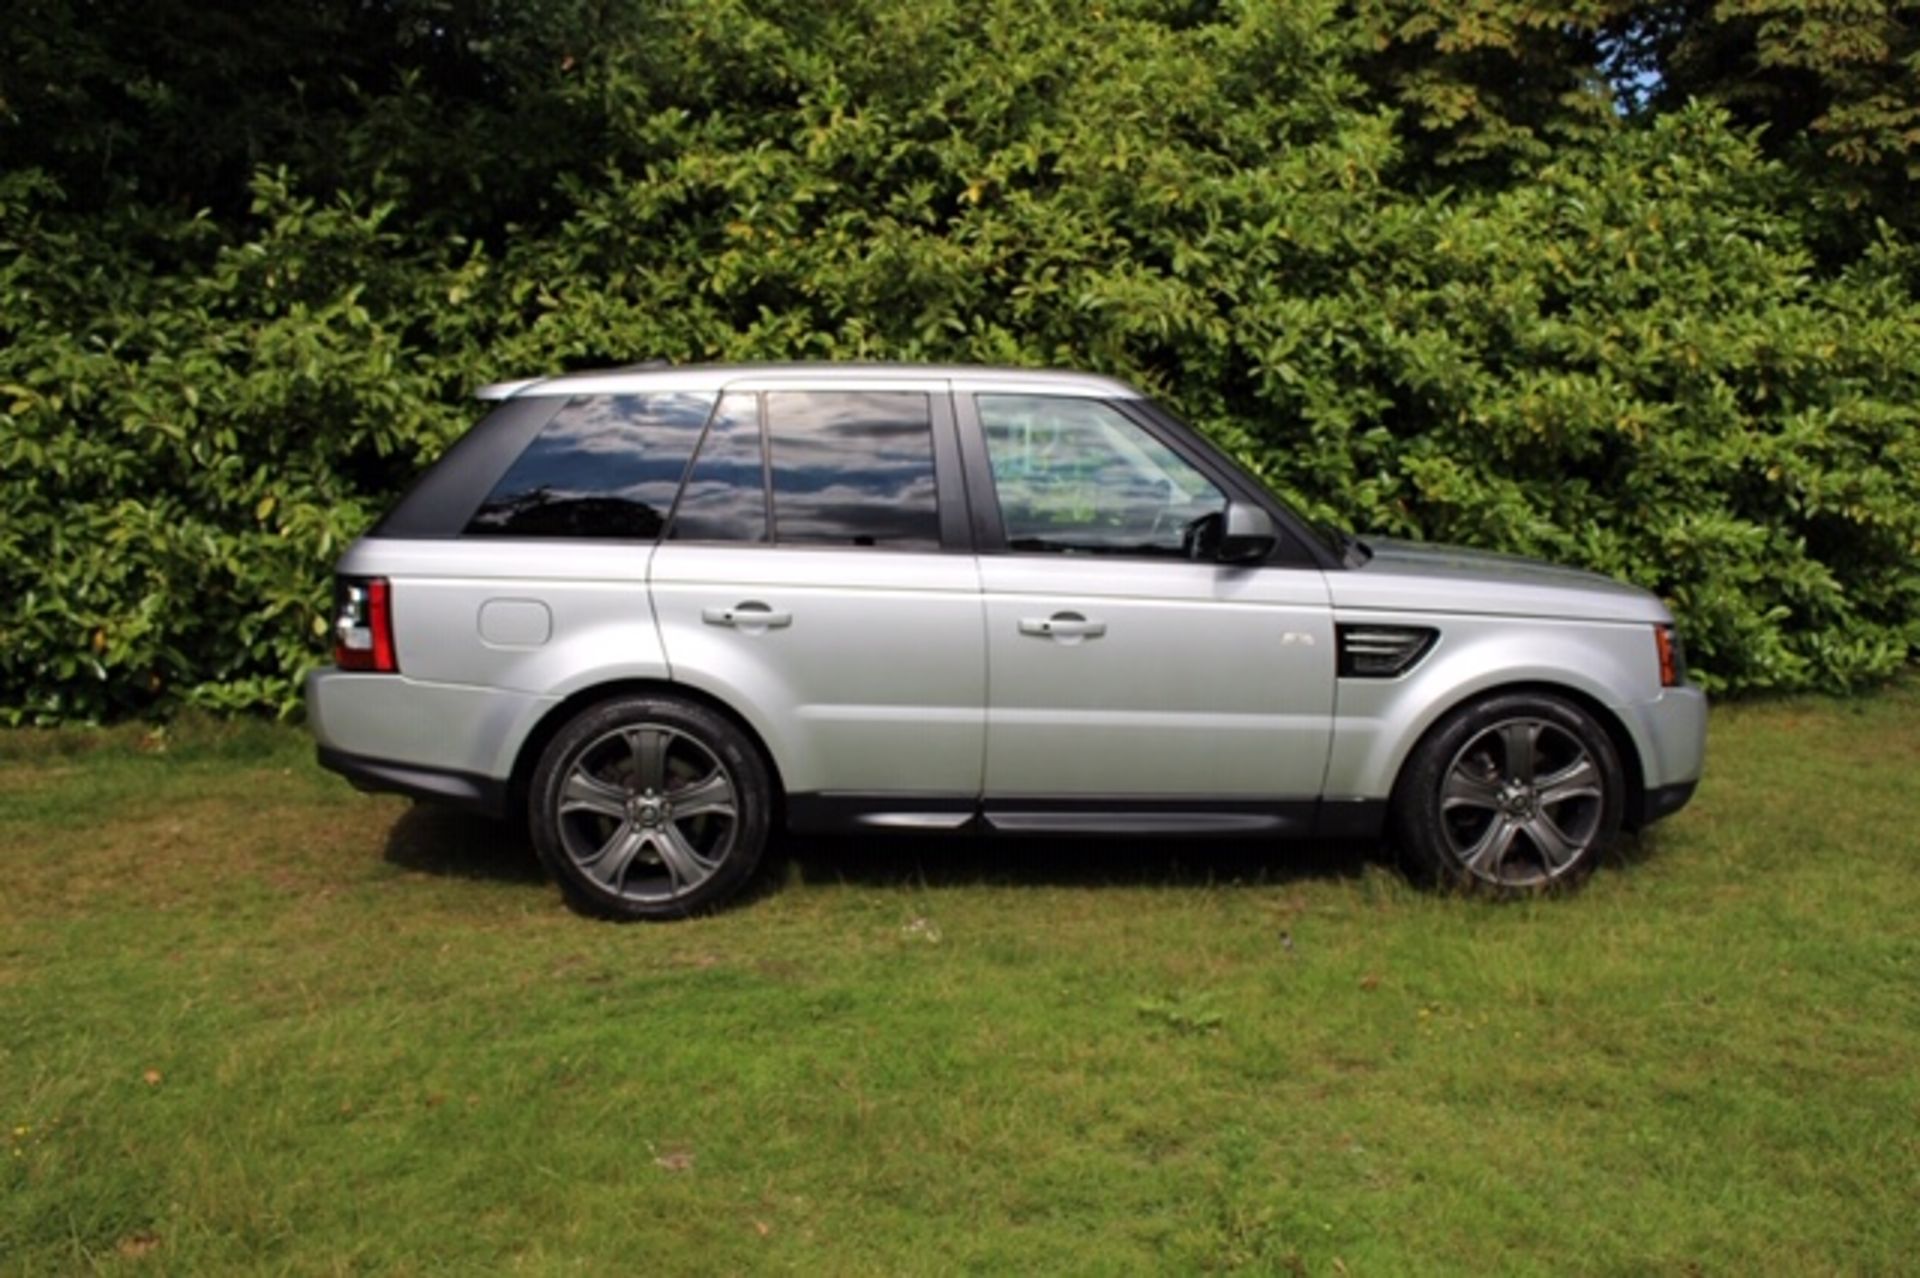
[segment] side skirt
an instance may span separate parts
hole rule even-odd
[[[886,793],[819,792],[787,796],[787,826],[796,833],[819,834],[866,832],[981,833],[1023,837],[1046,836],[1340,838],[1377,838],[1384,828],[1386,803],[1379,800],[1257,800],[1195,796],[1009,796],[982,800],[969,796]]]

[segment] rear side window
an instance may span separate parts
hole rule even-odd
[[[664,393],[643,395],[576,397],[560,410],[505,473],[479,507],[465,530],[470,535],[648,540],[658,538],[716,397],[710,394]]]
[[[767,540],[766,480],[759,415],[759,397],[751,392],[726,394],[707,433],[680,500],[670,535],[673,540],[724,542],[763,542]]]
[[[933,454],[931,411],[927,394],[915,392],[771,392],[766,395],[776,540],[781,544],[875,547],[921,550],[938,549],[940,536]]]

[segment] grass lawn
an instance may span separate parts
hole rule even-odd
[[[1190,1272],[1912,1272],[1920,1246],[1920,685],[1856,702],[1799,699],[1716,710],[1708,778],[1693,806],[1639,841],[1577,897],[1508,907],[1424,896],[1360,850],[1100,843],[885,842],[794,846],[759,897],[721,916],[672,926],[612,926],[569,915],[519,839],[483,823],[356,793],[314,767],[300,733],[261,725],[0,736],[0,1270],[552,1271],[686,1273]]]

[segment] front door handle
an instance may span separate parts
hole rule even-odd
[[[775,609],[760,601],[747,601],[731,607],[711,607],[703,609],[702,618],[706,624],[756,631],[786,627],[792,624],[792,613]]]
[[[1042,637],[1049,637],[1069,642],[1101,637],[1106,633],[1106,623],[1089,619],[1076,612],[1063,611],[1046,618],[1023,618],[1019,623],[1020,634]]]

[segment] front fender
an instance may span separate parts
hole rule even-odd
[[[1527,684],[1570,689],[1614,711],[1659,694],[1658,660],[1648,625],[1633,623],[1570,622],[1540,619],[1368,614],[1338,618],[1343,621],[1434,626],[1441,632],[1434,648],[1414,670],[1396,679],[1340,678],[1337,683],[1333,739],[1323,792],[1329,799],[1386,799],[1411,750],[1434,725],[1462,704],[1499,688]],[[1635,717],[1618,715],[1643,760],[1650,745]]]

